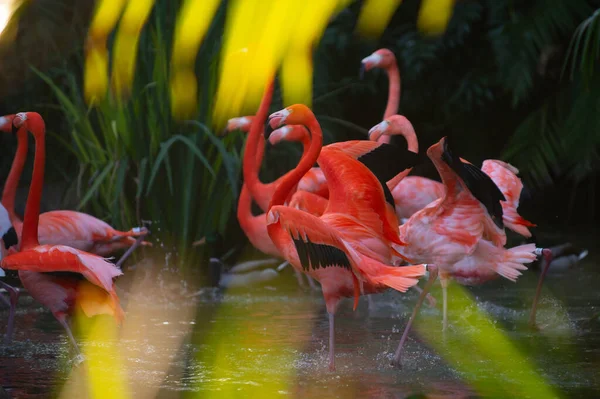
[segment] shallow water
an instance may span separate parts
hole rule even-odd
[[[152,281],[141,282],[138,291],[121,294],[128,316],[120,340],[91,343],[84,338],[80,339],[82,350],[116,343],[116,352],[109,352],[109,363],[98,367],[105,375],[107,386],[119,387],[111,379],[120,364],[133,397],[272,397],[322,397],[401,398],[424,395],[428,397],[497,397],[516,396],[515,388],[537,376],[558,395],[569,397],[600,397],[600,320],[591,317],[600,311],[600,271],[592,240],[586,241],[591,254],[575,269],[549,274],[538,314],[538,332],[527,329],[529,308],[537,280],[538,272],[527,271],[516,284],[500,280],[467,290],[474,300],[457,310],[458,291],[450,291],[450,328],[445,339],[441,331],[441,297],[438,287],[433,293],[438,302],[436,309],[424,305],[415,330],[408,339],[401,370],[390,367],[390,360],[417,297],[415,291],[404,294],[389,291],[373,297],[373,309],[362,298],[358,310],[353,313],[350,300],[343,302],[336,318],[336,372],[329,372],[327,366],[328,321],[320,293],[302,291],[296,287],[290,269],[278,280],[264,288],[222,294],[208,288],[195,297],[179,288],[177,283],[153,285]],[[19,300],[15,341],[10,347],[0,345],[0,383],[14,398],[73,397],[85,397],[86,389],[83,384],[87,361],[74,367],[74,355],[60,325],[25,293]],[[504,359],[511,371],[497,368],[503,352],[488,357],[489,349],[502,347],[493,334],[502,334],[521,356]],[[489,318],[491,331],[474,321],[479,311]],[[481,338],[485,344],[482,348],[464,337]],[[3,307],[0,320],[7,316]]]

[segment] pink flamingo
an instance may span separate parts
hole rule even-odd
[[[78,307],[89,317],[100,314],[112,315],[120,324],[124,317],[115,288],[113,279],[121,275],[121,270],[100,256],[89,253],[64,245],[40,245],[38,238],[38,222],[44,175],[45,161],[45,125],[40,115],[34,112],[18,113],[12,122],[15,128],[30,131],[35,139],[35,154],[33,175],[25,211],[20,250],[2,259],[0,266],[5,269],[19,271],[19,276],[24,286],[35,299],[51,310],[54,316],[65,329],[78,354],[79,350],[68,324],[67,319]]]
[[[379,256],[375,251],[369,251],[369,246],[378,246],[378,242],[398,242],[397,237],[391,237],[393,229],[384,227],[389,222],[386,215],[386,205],[381,184],[368,168],[338,148],[328,146],[322,150],[322,134],[319,125],[311,111],[305,106],[297,104],[270,115],[269,125],[276,129],[285,123],[306,125],[311,133],[311,147],[296,168],[289,172],[277,188],[270,205],[267,219],[269,235],[288,261],[298,270],[311,275],[321,283],[329,317],[330,337],[329,365],[331,370],[335,369],[334,351],[334,314],[341,298],[354,295],[356,307],[359,291],[363,294],[376,293],[391,288],[404,292],[416,284],[425,271],[425,265],[401,267],[390,267],[364,254],[363,251]],[[326,212],[320,217],[283,205],[287,197],[302,177],[317,160],[329,183],[330,197]],[[361,279],[362,287],[357,285]]]
[[[521,217],[517,210],[520,196],[523,186],[521,179],[517,176],[519,172],[514,166],[499,160],[490,159],[483,162],[481,170],[489,176],[506,198],[500,202],[503,212],[503,222],[508,228],[525,237],[531,237],[531,234],[527,228],[536,225]],[[407,176],[392,188],[392,192],[396,205],[397,216],[400,221],[405,220],[434,201],[442,197],[444,193],[444,184],[421,176]],[[408,132],[404,135],[407,139],[409,151],[418,153],[418,142],[411,124],[405,117],[393,116],[373,127],[369,132],[369,139],[377,141],[382,135],[396,135],[401,128]],[[467,160],[461,159],[462,163],[469,163]]]
[[[116,250],[152,244],[135,238],[147,235],[149,231],[144,227],[136,227],[127,232],[120,231],[113,228],[105,222],[85,213],[67,210],[59,210],[41,213],[39,223],[39,239],[41,244],[58,245],[65,245],[85,251],[95,253],[102,256],[107,256]],[[27,130],[21,129],[16,132],[18,143],[17,150],[7,179],[4,188],[1,201],[8,211],[11,222],[19,237],[21,237],[23,223],[15,211],[15,200],[18,183],[21,177],[27,156],[28,146]],[[0,130],[7,132],[12,132],[11,125],[16,115],[8,115],[0,118]],[[132,251],[127,251],[118,262],[119,267]]]
[[[407,222],[400,227],[400,238],[410,245],[397,249],[417,261],[435,263],[439,268],[439,274],[443,292],[443,330],[447,329],[447,287],[449,279],[454,277],[464,284],[478,284],[500,275],[514,282],[525,268],[524,264],[533,262],[539,254],[547,254],[548,250],[536,248],[534,244],[528,244],[509,249],[505,249],[483,238],[488,237],[496,237],[497,233],[494,224],[502,225],[502,209],[498,203],[503,197],[500,191],[489,177],[479,169],[454,157],[448,147],[446,138],[442,138],[439,142],[428,149],[427,154],[434,164],[442,179],[445,189],[444,196],[413,215]],[[402,346],[406,337],[406,331],[394,357],[394,362],[399,365]],[[421,297],[416,308],[420,305]]]

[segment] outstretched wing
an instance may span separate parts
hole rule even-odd
[[[400,245],[404,244],[399,239],[397,219],[393,223],[384,198],[382,185],[375,176],[368,168],[339,149],[325,147],[322,151],[318,161],[327,179],[329,187],[329,202],[325,213],[335,213],[348,214],[370,228],[377,234],[386,239]]]
[[[80,273],[90,282],[110,292],[113,285],[113,279],[123,274],[116,266],[99,256],[88,253],[63,245],[40,245],[29,250],[18,252],[10,255],[3,259],[1,263],[2,268],[10,270],[26,270],[36,272],[69,272]]]

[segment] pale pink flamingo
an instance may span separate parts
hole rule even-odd
[[[85,251],[94,253],[102,256],[106,256],[118,250],[140,245],[151,245],[147,242],[142,242],[135,238],[149,234],[145,227],[136,227],[127,232],[120,231],[115,229],[105,222],[85,213],[67,210],[57,210],[41,213],[39,223],[39,240],[41,244],[58,245],[65,245]],[[28,149],[27,130],[21,129],[16,132],[18,143],[17,150],[9,174],[5,183],[1,201],[8,211],[12,225],[20,238],[23,223],[15,211],[15,201],[18,184],[21,177],[26,160]],[[12,122],[16,115],[8,115],[0,118],[0,130],[6,132],[12,132]],[[132,251],[127,251],[117,264],[122,264]]]
[[[16,129],[30,131],[35,139],[35,154],[33,174],[25,211],[20,250],[2,259],[0,266],[8,270],[18,270],[23,285],[32,297],[51,310],[55,317],[65,329],[78,354],[79,350],[66,319],[79,307],[88,318],[100,314],[112,315],[119,324],[124,317],[115,288],[113,279],[121,275],[121,270],[100,256],[89,253],[64,245],[40,245],[38,238],[38,223],[45,168],[45,125],[40,115],[34,112],[18,113],[12,122]]]
[[[311,111],[305,106],[297,104],[271,115],[268,123],[275,130],[285,123],[306,125],[311,133],[311,147],[296,168],[289,172],[277,188],[272,200],[267,217],[269,235],[285,257],[294,267],[320,281],[326,303],[330,324],[330,344],[329,361],[330,369],[335,369],[334,342],[334,314],[341,298],[355,296],[355,307],[360,293],[365,294],[376,293],[391,288],[403,292],[416,284],[425,271],[425,265],[389,267],[363,253],[367,252],[379,257],[378,251],[372,251],[371,247],[379,247],[382,243],[399,241],[393,234],[386,212],[386,205],[381,184],[366,166],[338,148],[328,146],[321,151],[322,135],[320,127]],[[325,213],[320,217],[283,205],[286,199],[302,177],[317,160],[329,183],[329,202]]]
[[[519,171],[514,166],[499,160],[490,159],[483,162],[481,170],[489,176],[506,198],[500,202],[503,212],[503,222],[508,228],[525,237],[532,237],[527,227],[532,227],[536,225],[521,217],[517,210],[523,185],[521,180],[518,176]],[[444,184],[421,176],[407,176],[392,188],[392,192],[396,205],[397,216],[400,221],[404,221],[433,201],[442,197],[444,193]],[[370,129],[368,137],[372,140],[377,140],[383,135],[396,135],[404,129],[404,136],[407,140],[409,151],[418,153],[418,142],[412,126],[406,118],[399,116],[393,116]],[[461,159],[462,163],[469,163],[467,160]]]
[[[439,268],[439,274],[443,292],[443,330],[447,329],[447,287],[449,279],[454,277],[464,284],[478,284],[500,275],[514,282],[525,268],[524,264],[533,262],[539,254],[547,255],[548,250],[537,249],[533,243],[508,249],[484,239],[487,237],[498,238],[497,225],[502,225],[502,208],[498,202],[504,197],[489,177],[479,169],[453,156],[447,144],[445,137],[428,149],[427,154],[434,164],[442,179],[445,189],[444,196],[413,215],[407,222],[400,227],[400,238],[410,245],[396,248],[415,261],[435,263]],[[402,346],[406,334],[404,334],[393,361],[398,364],[400,360]]]

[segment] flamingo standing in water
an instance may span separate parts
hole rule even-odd
[[[39,240],[41,244],[58,245],[65,245],[85,251],[94,253],[102,256],[106,256],[117,250],[144,245],[150,245],[150,243],[135,239],[149,234],[145,227],[136,227],[127,232],[120,231],[113,228],[105,222],[85,213],[67,210],[58,210],[41,213],[39,221]],[[15,211],[15,201],[17,188],[26,160],[28,149],[28,138],[26,129],[21,129],[16,132],[18,143],[17,150],[9,174],[5,183],[1,201],[8,211],[11,222],[19,237],[21,237],[23,223]],[[0,118],[0,130],[6,132],[13,133],[12,126],[15,115],[8,115]],[[127,251],[116,265],[120,266],[132,251]]]
[[[18,243],[17,235],[10,221],[8,213],[4,207],[0,203],[0,261],[5,257],[9,249]],[[7,292],[9,296],[8,300],[1,294],[0,297],[9,307],[9,316],[7,325],[7,329],[5,337],[5,343],[9,343],[11,339],[14,326],[14,318],[19,292],[17,288],[11,286],[0,280],[0,287],[3,287]],[[5,275],[4,271],[0,267],[0,277],[4,277]]]
[[[401,244],[389,223],[386,212],[386,204],[382,188],[378,180],[367,167],[338,148],[328,146],[322,150],[322,135],[320,127],[313,114],[306,106],[297,104],[271,115],[268,124],[274,129],[281,127],[284,123],[306,125],[311,133],[311,143],[309,151],[301,160],[297,167],[288,173],[278,186],[271,202],[267,218],[269,236],[285,257],[296,269],[310,275],[320,282],[329,316],[330,335],[329,368],[335,370],[334,329],[334,314],[341,298],[354,296],[356,306],[360,289],[362,294],[376,293],[391,288],[404,292],[418,282],[418,278],[425,274],[426,265],[399,267],[387,266],[368,255],[379,256],[372,248],[379,248],[390,242]],[[284,205],[286,199],[302,177],[317,160],[329,183],[329,200],[326,212],[320,217]],[[436,273],[433,266],[431,275]]]
[[[21,281],[32,297],[51,310],[54,316],[65,329],[78,354],[79,350],[66,319],[79,307],[88,318],[100,314],[107,314],[113,316],[119,324],[125,318],[115,288],[113,279],[121,275],[121,270],[100,256],[64,245],[40,245],[38,238],[38,224],[45,165],[45,125],[40,115],[34,112],[18,113],[11,122],[16,129],[30,131],[35,139],[35,153],[33,174],[24,216],[20,250],[2,259],[0,266],[8,270],[18,270]]]
[[[508,249],[503,248],[503,238],[498,229],[503,226],[502,211],[499,201],[504,198],[489,176],[474,166],[454,157],[448,146],[447,139],[444,138],[428,149],[427,154],[434,164],[440,175],[445,188],[444,196],[413,215],[407,222],[400,227],[400,238],[410,245],[397,249],[417,261],[435,263],[439,268],[440,279],[443,291],[443,330],[447,329],[447,286],[450,278],[454,278],[463,284],[480,284],[499,275],[513,281],[527,268],[523,265],[532,262],[540,255],[547,256],[548,250],[536,248],[535,244],[528,244]],[[406,331],[394,357],[394,362],[399,365],[402,345],[406,337]]]

